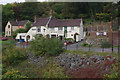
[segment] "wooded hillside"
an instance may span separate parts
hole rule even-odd
[[[118,13],[118,6],[119,8],[118,4],[107,3],[106,1],[106,3],[100,2],[102,3],[98,2],[74,2],[64,3],[60,2],[62,3],[44,2],[43,3],[37,2],[27,2],[23,3],[20,3],[8,4],[1,6],[3,7],[2,16],[2,30],[4,31],[6,25],[9,20],[16,20],[14,19],[23,20],[28,20],[33,21],[35,15],[37,15],[39,17],[49,17],[49,10],[52,9],[53,9],[53,14],[54,18],[61,19],[74,19],[81,18],[81,16],[86,24],[86,22],[101,21],[110,21],[110,19],[112,15],[113,12],[113,18],[117,17]],[[113,10],[112,8],[113,6]]]

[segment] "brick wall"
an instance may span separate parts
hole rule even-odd
[[[118,39],[119,39],[120,39],[120,33],[120,31],[113,31],[113,45],[118,45]],[[112,45],[112,32],[108,32],[108,35],[109,41]],[[119,43],[120,45],[120,40]]]

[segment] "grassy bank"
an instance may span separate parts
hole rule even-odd
[[[86,57],[86,56],[95,55],[105,56],[109,55],[116,56],[114,57],[118,58],[118,53],[109,53],[97,52],[93,52],[89,51],[91,52],[87,51],[83,51],[79,50],[72,51],[66,50],[65,53],[77,54],[81,54],[81,56]]]

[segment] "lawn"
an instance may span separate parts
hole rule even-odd
[[[0,46],[2,43],[2,41],[0,41]]]

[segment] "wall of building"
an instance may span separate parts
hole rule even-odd
[[[12,27],[10,23],[11,22],[8,22],[5,28],[5,36],[11,36],[11,27]],[[10,25],[10,28],[8,28],[8,25]]]

